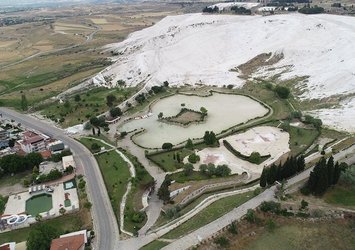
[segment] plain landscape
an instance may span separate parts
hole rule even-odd
[[[68,245],[72,249],[152,249],[355,249],[355,50],[351,42],[355,40],[355,6],[351,0],[270,0],[249,2],[241,1],[172,1],[126,2],[111,0],[52,1],[48,0],[19,0],[0,2],[0,249],[56,250]]]

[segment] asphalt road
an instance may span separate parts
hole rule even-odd
[[[95,233],[96,235],[96,240],[94,244],[95,249],[104,250],[118,249],[119,233],[116,218],[113,212],[112,208],[102,176],[100,172],[99,167],[94,157],[87,148],[75,140],[66,135],[63,130],[56,128],[49,124],[38,120],[30,116],[16,112],[6,108],[1,107],[0,112],[4,117],[15,120],[20,123],[25,127],[36,130],[49,136],[60,140],[70,147],[74,155],[77,164],[82,166],[85,176],[87,180],[88,192],[91,201],[93,205],[91,210],[93,219]]]

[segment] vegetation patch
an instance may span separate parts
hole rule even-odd
[[[162,121],[166,121],[167,123],[178,124],[185,126],[187,126],[193,123],[198,123],[203,122],[206,116],[207,116],[207,112],[201,112],[190,109],[184,108],[182,108],[180,112],[175,116],[169,117],[163,117],[159,119]]]
[[[122,88],[109,89],[101,87],[90,90],[85,93],[77,94],[71,96],[65,100],[61,104],[59,101],[54,103],[48,104],[42,107],[37,108],[42,110],[41,113],[46,117],[56,122],[59,122],[63,127],[67,127],[82,123],[88,120],[94,116],[100,115],[112,107],[117,105],[126,99],[135,92],[136,88],[128,88],[120,89]]]
[[[179,237],[187,234],[215,220],[234,209],[235,207],[239,206],[247,201],[253,197],[253,192],[248,192],[242,194],[234,195],[229,197],[223,198],[213,203],[196,215],[181,225],[174,229],[168,233],[162,236],[162,238],[175,239]]]
[[[163,241],[155,240],[146,245],[139,249],[142,250],[157,250],[162,248],[168,245],[170,243]]]
[[[116,216],[117,220],[122,219],[120,216],[120,204],[123,196],[126,191],[126,188],[130,178],[129,168],[127,163],[122,159],[120,155],[113,151],[100,154],[95,156],[97,160],[106,186],[113,210]]]

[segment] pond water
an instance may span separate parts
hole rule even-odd
[[[161,100],[154,104],[152,108],[153,115],[144,119],[129,121],[118,128],[118,131],[130,131],[143,128],[147,131],[134,137],[134,141],[141,146],[148,148],[160,148],[164,142],[169,142],[175,145],[184,141],[189,138],[193,139],[202,138],[206,130],[213,131],[217,134],[226,129],[254,118],[263,116],[268,113],[268,109],[256,101],[246,96],[225,94],[217,93],[213,93],[213,95],[208,97],[190,96],[178,94]],[[201,107],[205,107],[209,111],[205,122],[198,124],[191,124],[187,127],[183,127],[178,125],[163,123],[158,120],[158,113],[163,112],[164,117],[174,116],[179,113],[182,107],[181,104],[185,104],[185,108],[191,109],[199,111]]]

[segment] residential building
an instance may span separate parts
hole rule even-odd
[[[59,153],[66,148],[65,147],[65,146],[63,142],[59,140],[47,144],[48,151],[49,149],[52,153],[56,154],[54,153]]]
[[[31,131],[25,131],[22,136],[24,138],[23,139],[18,141],[22,150],[26,153],[38,152],[46,150],[46,140],[48,140],[50,138],[42,134],[41,135]]]
[[[0,246],[0,250],[15,250],[16,248],[16,243],[14,242],[8,242],[10,243],[5,243],[1,245]]]
[[[81,231],[75,232],[63,235],[60,236],[60,238],[52,240],[50,250],[83,250],[85,249],[85,245],[87,242],[87,233],[86,229]]]

